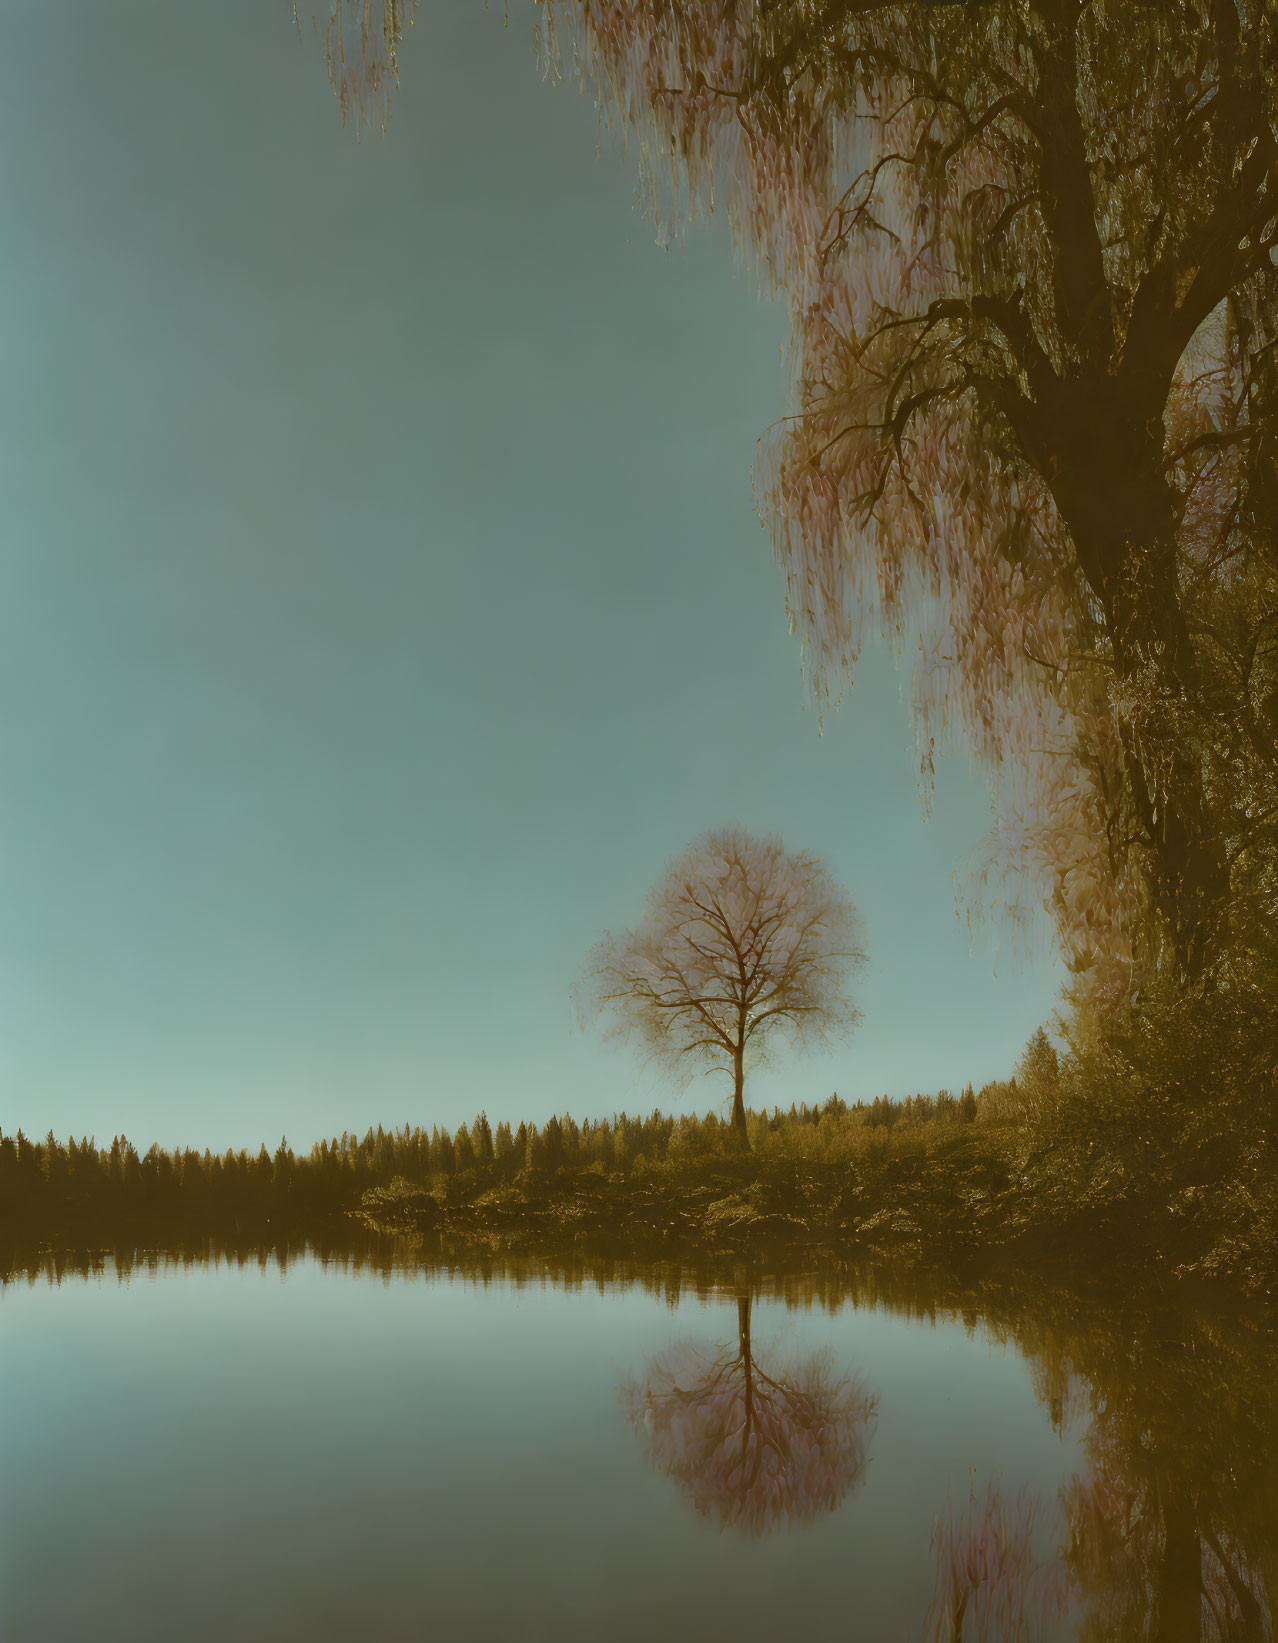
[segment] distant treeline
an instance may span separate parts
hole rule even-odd
[[[848,1104],[835,1095],[823,1104],[748,1114],[746,1142],[716,1113],[582,1120],[561,1113],[542,1124],[492,1124],[484,1113],[453,1130],[408,1126],[326,1138],[299,1157],[283,1138],[273,1152],[139,1151],[123,1136],[110,1145],[0,1135],[0,1264],[20,1251],[199,1248],[202,1243],[335,1245],[371,1236],[398,1240],[428,1259],[486,1251],[555,1260],[586,1250],[603,1257],[714,1262],[734,1256],[1017,1264],[1027,1269],[1064,1261],[1088,1273],[1105,1264],[1157,1270],[1161,1280],[1221,1279],[1272,1300],[1278,1263],[1278,1110],[1270,1079],[1230,1072],[1217,1011],[1139,1047],[1139,1061],[1085,1045],[1060,1058],[1042,1031],[1033,1036],[1011,1079],[960,1093]]]
[[[442,1201],[458,1203],[498,1186],[548,1184],[559,1172],[621,1174],[665,1166],[694,1167],[723,1159],[742,1163],[742,1149],[727,1123],[714,1114],[674,1116],[655,1111],[647,1116],[578,1121],[565,1112],[543,1123],[491,1124],[485,1113],[451,1131],[437,1126],[370,1129],[324,1139],[299,1156],[283,1137],[275,1150],[205,1152],[152,1146],[142,1154],[125,1135],[102,1147],[95,1140],[0,1134],[0,1226],[7,1234],[62,1243],[103,1240],[127,1232],[237,1238],[265,1236],[268,1230],[319,1228],[365,1208],[366,1197],[399,1181],[431,1191]],[[970,1124],[978,1117],[979,1101],[970,1087],[961,1093],[847,1104],[835,1095],[823,1105],[749,1114],[751,1157],[755,1164],[787,1154],[830,1161],[849,1157],[874,1138]]]

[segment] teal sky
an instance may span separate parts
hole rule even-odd
[[[579,1032],[570,994],[584,951],[604,927],[631,923],[665,859],[705,828],[736,821],[824,855],[862,909],[870,958],[859,1037],[830,1058],[781,1057],[746,1090],[753,1104],[930,1090],[1003,1074],[1054,1002],[1061,975],[1045,950],[1023,962],[959,920],[951,875],[987,827],[989,798],[960,755],[941,766],[930,820],[918,800],[905,678],[884,650],[867,652],[855,690],[819,737],[749,482],[756,439],[788,406],[783,313],[737,276],[723,224],[700,224],[666,257],[635,208],[635,170],[597,130],[590,100],[540,79],[527,13],[508,29],[474,0],[428,0],[402,52],[402,84],[386,138],[342,131],[315,38],[295,31],[289,1],[11,0],[0,20],[0,506],[0,1005],[0,1126],[216,1146],[311,1140],[347,1126],[525,1116],[718,1102],[722,1078],[675,1096],[627,1052]]]

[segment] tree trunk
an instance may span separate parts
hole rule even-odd
[[[743,1046],[738,1045],[734,1053],[734,1094],[732,1120],[732,1129],[743,1145],[748,1146],[746,1118],[743,1096],[744,1077],[743,1062]]]
[[[1163,384],[1133,386],[1095,378],[1063,386],[1054,404],[1044,406],[1038,432],[1052,464],[1051,490],[1072,537],[1084,577],[1101,605],[1118,677],[1133,681],[1150,663],[1169,701],[1199,705],[1200,679],[1176,583],[1176,525],[1173,501],[1163,470],[1162,427]],[[1154,752],[1168,761],[1161,796],[1151,792],[1148,772],[1136,744],[1136,726],[1124,723],[1125,782],[1146,839],[1145,877],[1184,974],[1195,975],[1206,962],[1228,889],[1227,863],[1212,821],[1201,763],[1188,739],[1172,731],[1172,745]]]
[[[1202,1636],[1202,1560],[1201,1545],[1191,1503],[1173,1495],[1164,1508],[1164,1541],[1161,1563],[1154,1581],[1154,1612],[1151,1636],[1155,1643],[1199,1643]]]
[[[1211,798],[1205,787],[1201,755],[1196,751],[1191,724],[1171,728],[1169,745],[1153,748],[1153,758],[1164,763],[1161,794],[1152,791],[1145,759],[1137,749],[1133,723],[1122,724],[1128,791],[1147,837],[1145,875],[1153,899],[1170,937],[1179,971],[1191,977],[1200,973],[1208,961],[1228,894],[1228,867],[1211,812]],[[1115,623],[1115,659],[1119,676],[1130,680],[1147,661],[1153,662],[1158,684],[1171,702],[1183,700],[1190,710],[1201,707],[1196,667],[1183,631],[1184,619],[1177,600],[1155,584],[1140,591],[1148,597]],[[1161,543],[1151,550],[1150,557],[1162,557]],[[1128,549],[1132,559],[1139,559],[1138,550]]]
[[[747,1484],[749,1457],[749,1446],[754,1424],[753,1393],[753,1366],[750,1333],[750,1323],[751,1297],[738,1295],[739,1351],[743,1367],[745,1412],[742,1424],[741,1449],[741,1473],[743,1494]]]
[[[1052,275],[1057,319],[1067,346],[1060,371],[1041,371],[1032,410],[1019,418],[1018,438],[1050,489],[1074,543],[1081,572],[1101,606],[1118,677],[1133,682],[1150,669],[1172,715],[1181,703],[1193,710],[1203,708],[1200,671],[1181,602],[1177,570],[1178,505],[1167,476],[1164,414],[1179,358],[1193,328],[1182,309],[1184,293],[1157,273],[1145,280],[1120,331],[1116,317],[1123,307],[1110,284],[1083,121],[1079,113],[1078,4],[1042,6],[1049,37],[1035,53],[1040,82],[1042,203],[1056,255]],[[1166,746],[1145,751],[1135,723],[1122,724],[1126,791],[1145,838],[1144,879],[1169,935],[1179,972],[1193,976],[1207,963],[1228,894],[1228,870],[1191,728],[1164,730]],[[1222,242],[1210,284],[1195,295],[1203,318],[1226,296],[1235,277],[1234,248]],[[1162,765],[1161,793],[1151,791],[1153,766]],[[1208,276],[1199,259],[1197,285]]]

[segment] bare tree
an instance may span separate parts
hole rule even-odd
[[[587,958],[588,993],[621,1037],[636,1035],[654,1058],[687,1078],[700,1062],[730,1073],[734,1083],[732,1125],[743,1141],[747,1132],[743,1092],[747,1057],[760,1057],[767,1041],[779,1033],[806,1047],[852,1032],[861,1015],[844,991],[848,976],[864,963],[855,908],[826,866],[807,853],[789,854],[776,837],[755,837],[743,828],[732,827],[707,833],[674,859],[651,892],[641,928],[603,937]]]

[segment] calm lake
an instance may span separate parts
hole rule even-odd
[[[1275,1552],[1272,1356],[1253,1332],[1202,1325],[1204,1344],[1142,1316],[1124,1339],[1084,1309],[997,1301],[998,1320],[932,1303],[916,1283],[908,1300],[813,1279],[692,1289],[655,1272],[567,1285],[529,1267],[495,1276],[411,1265],[385,1270],[307,1258],[185,1265],[15,1277],[0,1295],[0,1631],[5,1643],[170,1643],[174,1640],[427,1638],[916,1640],[931,1637],[1267,1637]]]

